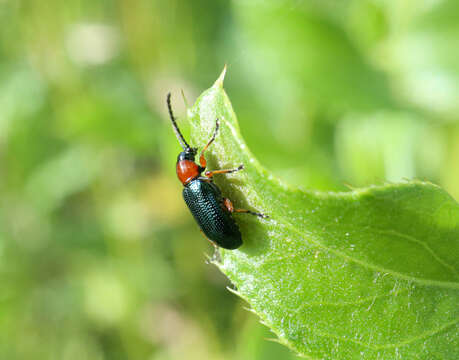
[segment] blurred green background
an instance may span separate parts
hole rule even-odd
[[[225,289],[230,285],[214,266],[206,265],[204,253],[213,252],[186,209],[181,196],[181,185],[175,177],[175,161],[179,148],[166,116],[165,95],[172,90],[175,110],[186,134],[186,110],[180,94],[182,88],[190,104],[217,78],[225,63],[229,65],[225,86],[240,121],[241,130],[253,152],[265,166],[286,181],[304,188],[347,191],[346,185],[359,186],[411,178],[427,179],[442,186],[458,200],[459,194],[459,2],[455,0],[352,0],[270,1],[176,0],[32,1],[0,0],[0,181],[1,203],[0,226],[0,359],[294,359],[285,347],[264,339],[275,337],[244,309],[246,305]]]

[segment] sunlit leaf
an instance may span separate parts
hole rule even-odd
[[[340,193],[324,193],[291,188],[269,174],[252,155],[243,140],[230,101],[223,91],[223,74],[213,87],[203,93],[189,112],[192,125],[192,145],[203,146],[212,132],[217,117],[222,122],[221,131],[208,153],[210,168],[228,168],[243,163],[246,171],[215,179],[225,195],[232,199],[237,207],[253,209],[270,215],[270,219],[261,219],[242,214],[235,215],[243,235],[244,245],[236,251],[221,250],[222,263],[217,264],[237,288],[236,292],[249,303],[252,309],[280,340],[301,355],[317,359],[459,359],[459,206],[447,193],[433,184],[417,181],[377,186]]]

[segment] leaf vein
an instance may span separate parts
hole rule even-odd
[[[349,342],[354,343],[363,347],[377,351],[378,350],[388,349],[395,348],[403,347],[409,345],[415,341],[422,340],[428,337],[433,336],[448,328],[453,326],[459,322],[459,318],[430,331],[425,332],[422,334],[397,343],[393,343],[374,346],[365,343],[357,340],[351,339],[347,337],[321,331],[315,328],[311,331],[321,337],[327,337]]]
[[[459,289],[459,283],[434,280],[418,278],[413,276],[405,275],[401,273],[378,266],[350,256],[336,249],[331,248],[323,244],[319,241],[312,239],[312,236],[306,237],[304,233],[299,230],[294,226],[283,218],[279,218],[284,224],[287,227],[292,231],[296,233],[305,239],[309,238],[309,241],[315,245],[328,251],[340,257],[345,259],[356,263],[362,266],[376,271],[383,272],[387,273],[396,278],[416,282],[423,285],[434,286],[445,288]]]
[[[399,232],[395,230],[391,230],[373,229],[373,230],[382,234],[388,234],[398,236],[412,242],[419,244],[425,248],[427,252],[429,252],[436,261],[437,261],[443,266],[447,268],[453,273],[456,278],[459,278],[459,274],[455,268],[451,265],[446,262],[442,259],[432,250],[428,244],[412,236],[405,234]]]
[[[383,349],[395,347],[399,347],[406,346],[418,340],[422,340],[428,337],[433,336],[455,325],[459,322],[459,318],[452,321],[446,323],[442,326],[439,326],[438,328],[427,331],[423,333],[418,336],[413,337],[395,344],[387,344],[378,346],[377,349]]]
[[[408,289],[404,289],[397,292],[377,295],[365,297],[354,301],[330,302],[319,302],[321,301],[304,303],[299,307],[291,310],[298,313],[306,307],[321,306],[326,306],[343,307],[353,305],[358,305],[366,303],[370,301],[374,302],[378,299],[386,297],[395,296],[408,292]]]

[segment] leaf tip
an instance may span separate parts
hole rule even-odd
[[[215,81],[214,86],[216,86],[222,88],[223,88],[223,85],[227,69],[227,66],[226,63],[218,79]]]

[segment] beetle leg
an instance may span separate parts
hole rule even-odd
[[[234,209],[234,207],[231,201],[227,198],[223,198],[223,204],[225,207],[230,213],[235,213],[233,212],[240,213],[246,213],[248,214],[257,216],[261,218],[269,218],[269,216],[261,213],[257,213],[249,210],[243,209]]]
[[[227,198],[223,198],[223,204],[227,210],[231,213],[235,212],[234,211],[234,207],[231,201]]]
[[[211,178],[201,176],[196,179],[209,183],[213,182],[213,179]]]
[[[223,263],[222,262],[222,260],[220,254],[218,250],[219,248],[216,244],[211,241],[212,244],[214,248],[214,252],[212,258],[211,257],[211,262]]]
[[[210,171],[206,171],[205,174],[208,178],[212,178],[214,174],[224,174],[233,173],[241,170],[244,169],[244,165],[242,163],[238,168],[232,169],[225,169]]]
[[[200,165],[204,171],[205,167],[206,169],[207,162],[204,156],[204,153],[207,149],[212,143],[215,139],[219,129],[219,120],[217,117],[216,122],[216,126],[213,134],[210,140],[209,141],[202,150],[200,154]]]
[[[234,212],[239,213],[246,213],[252,215],[257,216],[261,218],[269,218],[269,216],[262,213],[259,213],[255,212],[245,209],[234,209]]]
[[[261,213],[256,213],[256,212],[244,209],[235,209],[233,204],[230,199],[226,198],[223,198],[223,204],[227,210],[231,213],[235,213],[235,212],[239,213],[243,213],[257,216],[262,218],[263,219],[269,218],[269,216]]]
[[[222,263],[221,258],[219,251],[218,250],[219,247],[214,243],[214,242],[207,238],[207,237],[201,229],[200,231],[202,234],[209,242],[214,248],[214,252],[211,258],[210,258],[210,263],[214,262]],[[207,265],[209,262],[207,261],[206,262]]]

